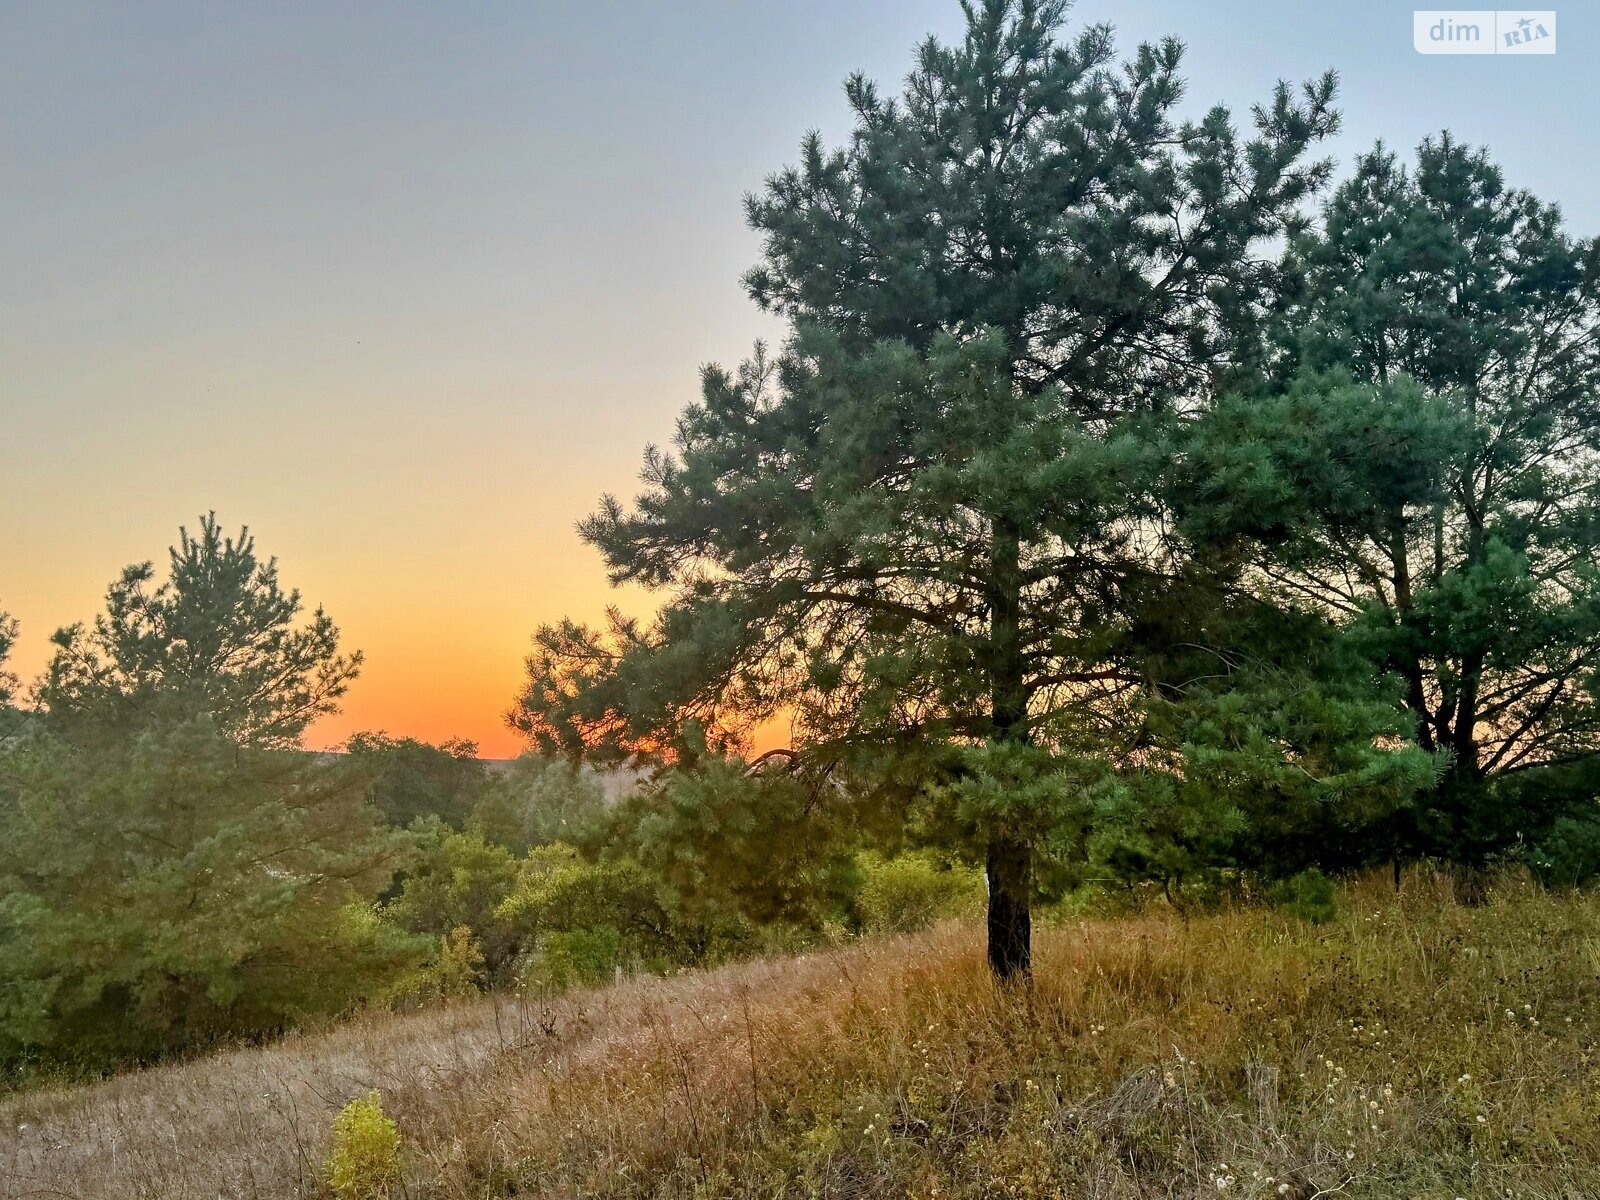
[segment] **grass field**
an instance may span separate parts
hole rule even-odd
[[[986,976],[978,927],[949,924],[926,934],[664,979],[640,979],[546,1003],[503,998],[404,1016],[367,1016],[330,1030],[71,1089],[0,1100],[0,1196],[273,1198],[325,1194],[322,1172],[333,1116],[349,1099],[376,1088],[402,1134],[403,1173],[395,1197],[590,1196],[1243,1197],[1600,1198],[1600,899],[1503,885],[1483,907],[1457,907],[1442,882],[1415,875],[1398,896],[1376,880],[1344,889],[1340,917],[1317,927],[1273,911],[1244,908],[1188,918],[1163,908],[1130,917],[1067,922],[1040,931],[1032,991],[999,992]]]

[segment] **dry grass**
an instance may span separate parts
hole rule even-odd
[[[1600,1197],[1600,901],[1509,889],[1480,909],[1457,908],[1433,881],[1413,878],[1399,900],[1374,883],[1346,892],[1347,916],[1320,928],[1254,909],[1186,919],[1169,912],[1067,924],[1040,933],[1032,992],[1001,993],[986,978],[977,928],[951,925],[930,934],[573,995],[547,1008],[499,1000],[409,1016],[361,1019],[332,1031],[57,1093],[34,1093],[0,1103],[0,1196],[281,1197],[316,1194],[332,1116],[349,1098],[376,1087],[405,1137],[408,1197],[586,1196],[1251,1197]]]

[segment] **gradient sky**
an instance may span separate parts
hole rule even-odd
[[[229,526],[248,522],[289,582],[326,608],[369,662],[342,715],[317,727],[313,741],[330,745],[356,729],[475,738],[489,756],[519,749],[501,723],[533,627],[566,614],[594,618],[609,599],[599,559],[572,531],[603,490],[631,492],[642,445],[666,439],[704,361],[736,362],[755,338],[782,334],[743,297],[737,277],[756,257],[739,198],[788,161],[807,127],[838,139],[848,126],[839,82],[853,69],[898,82],[921,35],[959,31],[955,0],[433,4],[290,3],[0,3],[0,603],[24,623],[15,667],[30,677],[42,667],[53,627],[92,616],[121,565],[163,555],[180,525],[213,508]],[[1441,127],[1492,147],[1513,181],[1562,204],[1575,233],[1598,231],[1600,16],[1593,3],[1560,6],[1556,57],[1420,57],[1411,49],[1411,4],[1081,0],[1073,21],[1112,21],[1124,46],[1172,32],[1189,42],[1190,104],[1249,107],[1279,79],[1340,70],[1345,128],[1332,150],[1344,162],[1379,137],[1403,149]]]

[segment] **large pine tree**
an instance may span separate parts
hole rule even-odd
[[[1059,804],[1059,790],[1027,783],[1035,753],[1128,745],[1128,715],[1146,681],[1135,652],[1147,609],[1207,590],[1156,499],[1167,462],[1164,419],[1194,407],[1249,359],[1250,332],[1275,270],[1262,256],[1329,169],[1307,155],[1335,125],[1331,76],[1294,91],[1280,84],[1243,134],[1223,107],[1180,121],[1182,46],[1165,40],[1118,62],[1105,27],[1061,38],[1063,3],[996,0],[967,6],[968,30],[957,46],[926,41],[899,97],[856,76],[845,85],[856,127],[848,146],[832,150],[808,136],[798,165],[775,175],[746,205],[766,251],[745,282],[757,303],[792,320],[795,335],[776,362],[759,353],[734,374],[708,368],[701,399],[682,415],[672,451],[648,451],[643,492],[630,507],[609,498],[582,531],[603,552],[614,578],[664,590],[665,608],[651,627],[616,618],[605,633],[570,624],[542,630],[513,722],[546,746],[649,748],[691,717],[714,739],[790,705],[811,751],[924,741],[988,748],[970,790],[987,845],[990,962],[1002,978],[1028,971],[1032,856],[1037,827],[1024,806]]]
[[[1334,193],[1318,223],[1295,242],[1287,263],[1295,285],[1284,323],[1284,369],[1335,365],[1374,385],[1403,383],[1456,425],[1433,501],[1417,506],[1393,497],[1365,527],[1329,526],[1316,565],[1285,573],[1283,582],[1368,630],[1379,662],[1403,675],[1417,741],[1451,764],[1409,833],[1413,849],[1474,863],[1539,828],[1564,801],[1592,794],[1600,777],[1600,555],[1600,242],[1570,236],[1556,207],[1509,185],[1487,154],[1444,135],[1422,143],[1410,168],[1380,146],[1359,160],[1352,178]],[[1516,802],[1537,797],[1544,813]]]

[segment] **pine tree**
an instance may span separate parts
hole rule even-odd
[[[1127,747],[1127,717],[1145,682],[1133,660],[1134,612],[1161,603],[1185,574],[1184,548],[1166,535],[1156,495],[1167,458],[1162,418],[1193,406],[1253,360],[1254,317],[1275,272],[1261,254],[1329,171],[1307,154],[1336,124],[1331,75],[1295,92],[1281,84],[1242,135],[1224,108],[1179,121],[1181,45],[1167,39],[1118,64],[1106,27],[1061,40],[1062,3],[995,0],[966,6],[968,30],[958,46],[926,41],[899,98],[856,76],[845,85],[856,128],[847,147],[828,151],[817,136],[746,205],[766,252],[745,283],[758,304],[793,321],[794,337],[776,362],[760,351],[735,374],[707,368],[702,398],[681,416],[672,452],[647,452],[644,491],[630,508],[609,497],[582,532],[605,556],[614,579],[664,589],[667,602],[653,627],[615,618],[610,633],[569,625],[543,630],[513,722],[544,746],[657,749],[690,721],[712,748],[737,740],[742,727],[789,706],[814,754],[856,745],[949,744],[968,748],[966,811],[986,844],[990,963],[1001,978],[1028,972],[1033,853],[1039,835],[1077,809],[1082,757]],[[983,787],[983,777],[1024,770],[1047,778],[1009,791]]]
[[[313,716],[332,711],[360,656],[338,654],[336,629],[320,611],[304,629],[294,628],[300,598],[280,588],[274,564],[259,562],[248,534],[229,540],[208,517],[196,539],[185,534],[172,553],[172,577],[152,590],[150,566],[130,567],[110,590],[107,610],[92,627],[64,630],[40,691],[45,710],[0,748],[0,1064],[16,1055],[45,1053],[86,1063],[155,1054],[228,1036],[269,1031],[305,1013],[335,1010],[379,988],[389,972],[416,956],[417,946],[372,918],[368,906],[405,862],[409,844],[403,834],[380,830],[360,768],[327,762],[298,748],[300,734]]]
[[[41,722],[5,748],[0,790],[0,1067],[15,1054],[33,1052],[88,1064],[205,1045],[219,1038],[272,1031],[304,1014],[336,1011],[379,990],[391,972],[413,960],[419,948],[364,917],[361,905],[380,894],[407,858],[403,835],[378,831],[360,775],[301,753],[241,748],[201,718],[151,723],[131,738],[107,732],[69,742]]]
[[[18,635],[18,626],[16,620],[0,608],[0,709],[10,704],[15,694],[18,683],[17,676],[7,670],[6,666]]]
[[[78,623],[54,634],[57,649],[39,689],[39,699],[60,725],[81,714],[118,724],[141,720],[158,704],[173,713],[205,713],[223,733],[241,745],[282,748],[297,746],[305,729],[317,718],[332,712],[361,667],[361,654],[339,654],[337,628],[320,608],[299,628],[300,593],[280,587],[276,559],[259,560],[248,528],[229,538],[212,514],[202,518],[197,537],[180,528],[180,543],[169,551],[169,577],[152,590],[153,563],[128,566],[108,590],[106,610],[89,628]]]
[[[1287,585],[1366,630],[1379,664],[1401,673],[1418,744],[1449,757],[1450,767],[1406,836],[1407,849],[1479,863],[1592,790],[1600,762],[1600,713],[1595,691],[1600,632],[1600,243],[1567,234],[1557,208],[1507,184],[1485,151],[1460,145],[1447,134],[1423,142],[1410,169],[1380,146],[1358,161],[1354,176],[1331,197],[1319,223],[1294,242],[1287,266],[1297,288],[1285,312],[1282,369],[1335,365],[1376,386],[1403,385],[1456,425],[1435,495],[1423,504],[1376,492],[1375,520],[1329,527],[1317,562],[1284,575]]]

